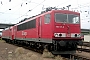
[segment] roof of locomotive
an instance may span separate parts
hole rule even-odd
[[[67,15],[67,13],[71,14],[75,14],[80,15],[80,13],[68,10],[50,10],[52,11],[47,11],[46,13],[46,11],[42,13],[35,16],[34,16],[27,18],[23,19],[25,20],[20,20],[22,21],[13,26],[16,26],[24,23],[37,18],[41,16],[45,15],[52,12],[56,12],[57,14],[57,12],[62,13],[66,13]]]
[[[69,14],[78,14],[79,15],[81,13],[77,12],[68,10],[54,10],[54,12],[64,13]]]
[[[38,15],[27,18],[25,18],[25,20],[20,22],[13,26],[16,26],[24,23],[37,18],[41,16],[45,15],[52,12],[53,11],[49,11],[47,12],[46,12],[39,14]]]

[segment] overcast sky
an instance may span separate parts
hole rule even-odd
[[[66,7],[67,5],[71,5],[70,10],[74,10],[80,12],[81,14],[81,28],[90,29],[90,21],[89,23],[90,19],[90,0],[0,0],[0,23],[10,23],[14,24],[19,22],[21,20],[28,17],[39,14],[42,10],[42,7],[44,7],[44,8],[52,6],[53,7],[59,7],[57,8]],[[32,11],[29,11],[30,10]]]

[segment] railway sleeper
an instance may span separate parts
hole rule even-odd
[[[90,60],[90,58],[83,56],[78,55],[74,54],[72,56],[71,54],[71,59],[74,60],[72,59],[84,60]]]

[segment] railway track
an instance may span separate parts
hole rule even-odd
[[[90,47],[82,46],[78,46],[78,50],[77,48],[78,51],[82,51],[90,53]]]
[[[83,46],[85,46],[90,47],[90,42],[83,42]]]
[[[81,60],[90,60],[90,42],[83,42],[83,45],[82,46],[78,46],[78,48],[75,54],[71,54],[70,57],[71,60],[76,60],[74,59]]]
[[[90,60],[90,42],[83,42],[83,46],[78,46],[78,48],[75,54],[70,54],[68,58],[70,60]]]
[[[77,54],[72,54],[71,56],[70,54],[70,59],[73,60],[90,60],[90,58],[88,57]]]
[[[77,48],[78,51],[82,51],[90,53],[90,42],[83,42],[83,45],[82,46],[78,46],[78,50]]]
[[[88,56],[84,56],[82,55],[83,53],[82,54],[78,53],[74,53],[76,54],[64,55],[60,55],[63,57],[67,59],[68,60],[90,60],[90,57]]]

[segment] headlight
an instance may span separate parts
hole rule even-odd
[[[79,33],[71,33],[71,37],[77,37],[75,38],[80,37],[81,37],[81,34]]]
[[[64,33],[54,33],[54,36],[57,37],[66,37],[66,34]]]
[[[58,37],[58,34],[56,33],[53,34],[55,35],[53,36]]]

